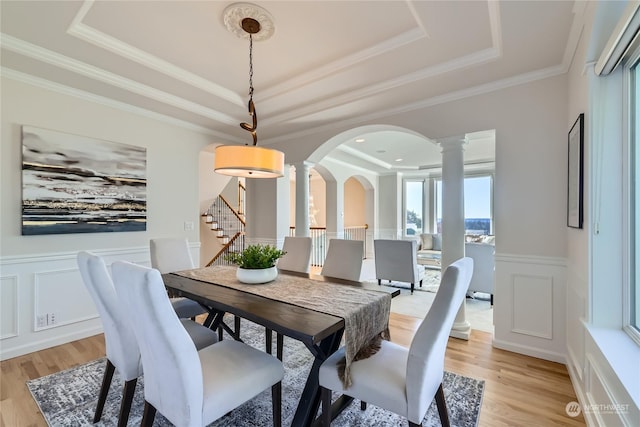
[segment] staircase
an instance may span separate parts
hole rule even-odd
[[[230,253],[238,253],[243,251],[245,247],[245,221],[243,216],[235,209],[230,204],[222,195],[219,195],[209,207],[203,215],[205,222],[223,245],[221,250],[205,265],[208,267],[214,265],[231,265],[226,256]],[[239,185],[239,193],[245,188]],[[244,194],[243,196],[238,200],[244,200]]]

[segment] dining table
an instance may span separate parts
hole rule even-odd
[[[239,332],[239,318],[243,318],[265,327],[268,332],[275,331],[279,338],[286,336],[302,342],[314,358],[298,403],[291,425],[305,427],[320,423],[315,419],[320,403],[320,394],[318,374],[321,363],[338,349],[343,339],[347,350],[347,357],[344,382],[349,382],[348,366],[357,352],[375,339],[381,337],[388,338],[388,321],[391,299],[401,292],[396,288],[321,276],[280,270],[276,279],[266,284],[244,284],[235,279],[235,266],[213,266],[162,274],[165,285],[171,292],[198,302],[210,313],[204,324],[215,330],[224,326],[234,339],[240,340]],[[332,420],[351,403],[352,399],[344,394],[331,405]],[[223,319],[226,313],[234,315],[237,324],[233,330],[224,324]]]

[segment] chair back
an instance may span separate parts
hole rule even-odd
[[[396,240],[376,239],[374,242],[374,254],[376,275],[376,279],[382,279],[393,280],[401,282],[416,283],[420,282],[420,274],[417,262],[417,242],[414,240]]]
[[[444,271],[439,288],[429,311],[416,332],[410,347],[407,366],[406,383],[406,390],[409,419],[422,419],[427,411],[432,399],[443,379],[445,354],[448,338],[457,313],[465,297],[473,272],[473,260],[467,257],[460,259],[453,263]]]
[[[321,274],[325,276],[355,281],[359,281],[361,273],[364,254],[364,242],[359,240],[331,239],[329,245]]]
[[[142,374],[141,357],[135,335],[127,316],[119,302],[114,285],[106,265],[102,258],[88,252],[78,252],[77,261],[83,281],[99,313],[103,326],[106,348],[106,355],[109,360],[118,371],[125,382],[137,378]]]
[[[284,242],[282,250],[286,252],[286,254],[278,260],[277,265],[278,269],[305,273],[310,273],[310,268],[312,244],[312,239],[309,237],[296,237],[286,236]]]
[[[160,271],[161,274],[169,273],[182,270],[186,270],[194,268],[195,266],[189,250],[188,242],[186,238],[157,238],[150,240],[150,255],[152,267]]]
[[[152,405],[168,419],[175,423],[177,419],[184,425],[202,425],[203,387],[202,368],[196,347],[174,311],[166,293],[164,283],[158,270],[118,260],[112,264],[113,279],[119,302],[125,307],[137,338],[140,349],[144,371],[144,392],[145,400]]]

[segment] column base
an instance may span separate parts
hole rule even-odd
[[[469,322],[465,321],[460,323],[454,323],[451,331],[450,332],[449,336],[452,337],[465,340],[469,340],[470,336],[471,326]]]

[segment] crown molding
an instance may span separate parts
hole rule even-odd
[[[352,127],[366,122],[373,121],[409,112],[489,93],[515,86],[560,75],[565,73],[564,69],[562,65],[555,66],[511,77],[485,84],[476,86],[458,91],[389,109],[377,111],[373,113],[352,118],[287,134],[275,138],[263,139],[262,143],[266,145],[287,140],[303,138],[316,133],[330,130],[342,127]]]
[[[244,107],[244,101],[240,95],[232,91],[166,61],[93,28],[82,22],[93,5],[94,1],[85,1],[67,30],[68,34],[91,44],[109,51],[127,59],[192,86],[240,107]]]
[[[499,59],[502,55],[502,38],[499,2],[488,2],[489,19],[492,42],[491,47],[431,67],[427,67],[394,79],[384,81],[315,103],[307,103],[302,107],[263,120],[263,124],[268,125],[299,119],[337,107],[418,81],[466,68],[481,65]],[[310,73],[306,73],[283,84],[277,93],[279,95],[299,87],[304,84],[315,82],[339,70],[414,41],[427,37],[427,33],[421,27],[407,32],[399,36],[365,50],[360,54],[351,55],[345,59],[331,63]],[[276,95],[269,93],[279,86],[262,92],[269,94],[260,100],[263,100]],[[415,20],[421,25],[413,9],[412,10]],[[285,91],[284,87],[292,87]],[[310,78],[313,73],[315,78]]]
[[[473,66],[476,66],[497,59],[500,54],[493,48],[489,48],[460,58],[410,73],[403,76],[364,87],[335,97],[331,97],[325,100],[314,103],[306,103],[303,107],[292,109],[288,112],[262,120],[264,125],[271,125],[296,119],[303,119],[307,116],[321,113],[324,111],[346,105],[353,102],[418,81],[428,78]]]
[[[283,83],[275,85],[271,87],[261,91],[260,101],[265,101],[275,97],[284,95],[306,85],[314,83],[326,78],[342,70],[356,65],[367,60],[421,39],[425,37],[425,33],[420,29],[415,28],[378,44],[358,51],[343,58],[315,68],[311,71],[297,75]]]
[[[227,125],[236,125],[238,120],[227,115],[177,96],[158,90],[149,86],[104,70],[30,43],[0,32],[0,42],[2,47],[27,57],[41,61],[75,73],[128,91],[172,106],[183,110],[188,111]]]
[[[343,166],[349,170],[357,170],[371,174],[379,176],[380,174],[379,172],[374,170],[352,164],[335,158],[330,155],[326,155],[319,163],[319,165],[323,165],[326,161],[331,162]]]
[[[0,67],[0,76],[47,90],[87,101],[148,118],[196,132],[206,134],[230,142],[243,143],[242,139],[225,133],[216,131],[185,121],[168,116],[129,104],[77,89],[48,80],[18,71],[4,67]]]
[[[388,170],[393,169],[393,165],[374,157],[360,151],[351,147],[350,147],[343,144],[336,147],[336,149],[366,162],[370,163]]]

